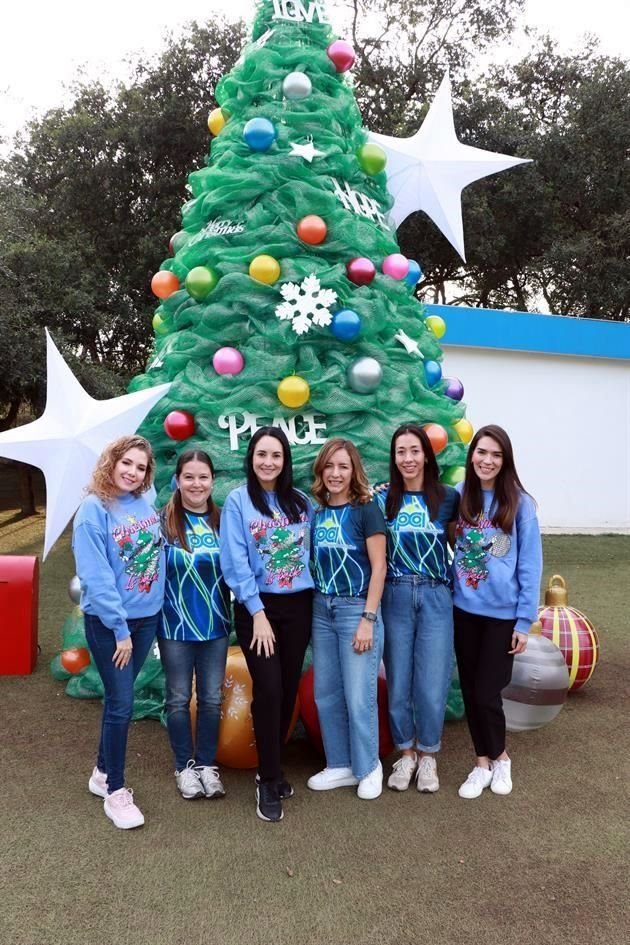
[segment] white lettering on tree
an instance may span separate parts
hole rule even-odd
[[[311,23],[315,21],[322,23],[329,23],[329,17],[323,0],[310,0],[306,4],[300,0],[273,0],[274,13],[273,20],[287,20],[291,22],[307,22]]]
[[[322,445],[326,439],[326,422],[324,416],[312,414],[305,414],[288,418],[278,417],[273,418],[272,425],[280,428],[285,434],[291,445]],[[249,439],[258,429],[268,423],[267,419],[259,417],[249,412],[233,415],[221,415],[218,419],[218,424],[220,428],[229,432],[231,451],[238,451],[241,436]]]

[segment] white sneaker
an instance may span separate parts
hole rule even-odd
[[[358,797],[362,799],[376,799],[381,795],[382,791],[383,771],[380,760],[377,767],[365,777],[360,780],[357,790]]]
[[[511,768],[511,759],[501,760],[492,762],[492,777],[490,787],[492,792],[499,795],[509,795],[512,791]]]
[[[460,787],[458,791],[459,796],[463,798],[470,799],[480,796],[484,789],[491,785],[492,777],[492,772],[490,768],[486,769],[477,765],[470,773],[465,781]]]
[[[408,789],[411,779],[416,769],[417,761],[416,755],[407,755],[403,754],[394,764],[390,775],[387,782],[388,788],[398,791],[404,791]]]
[[[107,798],[107,774],[94,767],[88,783],[89,791],[93,794],[102,798]]]
[[[142,813],[133,800],[133,791],[124,787],[107,796],[104,801],[104,812],[114,824],[117,827],[121,829],[132,829],[143,825],[145,821]]]
[[[175,771],[175,777],[177,786],[182,796],[186,799],[193,799],[205,796],[205,791],[201,781],[199,773],[195,768],[194,760],[190,760],[185,768],[180,771]]]
[[[225,789],[220,779],[218,766],[201,766],[196,769],[204,792],[206,797],[210,798],[221,797],[225,796]]]
[[[434,793],[439,790],[439,781],[437,773],[437,765],[434,757],[428,755],[424,755],[419,758],[416,780],[416,787],[419,792]]]
[[[347,786],[355,786],[359,784],[359,779],[354,776],[350,767],[334,768],[327,767],[309,778],[306,785],[312,790],[319,791],[331,790],[337,788]]]

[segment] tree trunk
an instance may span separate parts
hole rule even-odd
[[[19,486],[20,490],[21,510],[22,514],[26,516],[33,515],[37,512],[35,501],[34,485],[33,480],[33,471],[31,466],[24,464],[19,464],[18,469]]]
[[[6,430],[10,428],[17,418],[22,401],[21,398],[17,398],[10,403],[8,412],[5,416],[0,418],[0,430]]]

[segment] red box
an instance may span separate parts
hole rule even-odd
[[[39,584],[39,563],[37,557],[2,555],[0,559],[0,675],[24,675],[32,673],[36,665],[38,652],[38,606]]]

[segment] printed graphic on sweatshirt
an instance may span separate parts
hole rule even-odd
[[[456,554],[461,556],[457,561],[456,566],[458,575],[465,579],[466,585],[476,590],[481,582],[487,580],[489,572],[487,565],[490,555],[498,558],[506,556],[509,552],[511,547],[511,537],[503,532],[496,532],[490,538],[483,529],[495,529],[493,523],[488,518],[481,518],[477,527],[472,527],[466,522],[459,518],[456,533]]]
[[[294,580],[300,576],[306,568],[305,539],[308,528],[308,519],[303,512],[298,527],[286,517],[279,514],[275,515],[273,520],[263,519],[250,522],[250,531],[257,550],[265,561],[266,576],[265,584],[270,585],[277,581],[279,587],[291,589]]]
[[[158,578],[158,568],[161,540],[154,527],[159,523],[159,517],[155,514],[146,519],[138,520],[132,515],[127,516],[127,523],[118,525],[112,532],[112,538],[119,548],[119,556],[125,564],[125,573],[128,577],[126,589],[149,593],[152,586]]]

